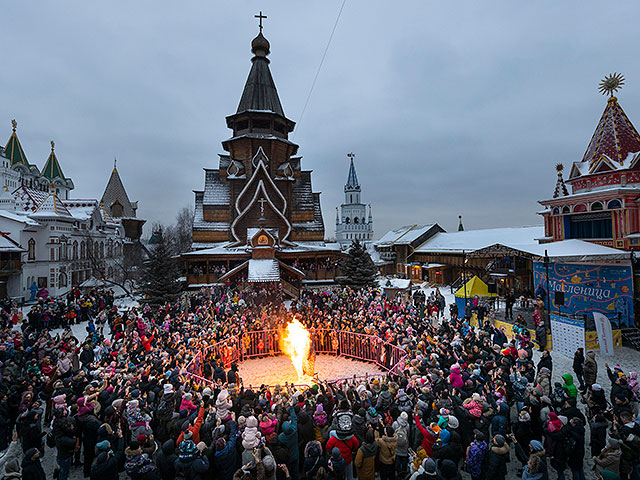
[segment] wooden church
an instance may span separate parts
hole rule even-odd
[[[191,288],[218,283],[241,284],[280,282],[284,291],[296,297],[303,281],[331,281],[335,276],[341,249],[338,244],[324,242],[325,232],[319,193],[312,191],[311,170],[302,170],[299,146],[288,139],[296,123],[286,117],[269,67],[270,44],[263,35],[261,25],[260,32],[251,42],[252,64],[236,113],[226,117],[227,126],[232,130],[232,137],[222,142],[225,153],[220,155],[218,168],[205,168],[205,190],[195,191],[195,204],[192,251],[184,255],[187,265],[187,281]]]

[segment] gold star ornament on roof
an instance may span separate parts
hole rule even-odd
[[[605,77],[600,83],[598,89],[603,95],[607,95],[612,96],[624,85],[624,76],[619,73],[614,73]]]

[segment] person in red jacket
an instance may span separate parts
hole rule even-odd
[[[421,423],[419,415],[416,412],[415,417],[415,422],[418,429],[423,436],[421,447],[425,450],[426,454],[430,457],[432,456],[432,448],[438,437],[438,434],[434,431],[435,423],[432,423],[429,427],[425,428]]]
[[[155,334],[156,333],[152,334],[150,338],[147,338],[147,337],[143,335],[141,341],[146,354],[147,353],[152,349],[151,344],[154,338]]]
[[[200,441],[200,431],[203,421],[205,409],[201,406],[195,423],[180,434],[176,443],[178,445],[184,440],[191,440],[197,445]]]
[[[344,460],[346,465],[345,472],[345,478],[348,480],[353,480],[353,468],[354,452],[356,452],[359,447],[359,443],[353,434],[345,435],[339,435],[336,431],[332,431],[326,445],[326,451],[331,452],[334,447],[339,449],[340,455]]]

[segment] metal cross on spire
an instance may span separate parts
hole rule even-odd
[[[352,152],[351,152],[347,154],[347,157],[351,159],[352,162],[355,157],[355,154]]]
[[[259,25],[260,33],[262,33],[263,26],[262,21],[264,19],[269,18],[261,13],[263,12],[261,10],[258,15],[254,15],[254,17],[259,19]]]

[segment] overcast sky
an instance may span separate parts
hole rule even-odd
[[[364,202],[372,204],[377,238],[389,229],[405,224],[439,222],[446,230],[455,229],[460,213],[467,229],[540,223],[538,200],[551,197],[555,182],[554,164],[580,161],[607,100],[597,92],[597,84],[605,74],[619,70],[628,80],[617,98],[632,121],[640,125],[640,63],[637,59],[639,5],[637,1],[596,2],[586,1],[382,1],[348,0],[306,112],[300,123],[301,112],[342,0],[257,2],[165,1],[34,1],[2,3],[2,51],[0,143],[10,136],[10,119],[17,118],[19,136],[29,161],[43,167],[53,138],[63,172],[74,180],[73,198],[100,198],[115,158],[130,198],[139,201],[139,215],[150,222],[172,222],[179,209],[193,203],[193,189],[203,189],[203,167],[217,167],[221,141],[231,136],[223,118],[235,112],[250,66],[250,41],[258,32],[256,14],[261,8],[266,15],[264,33],[271,43],[271,68],[286,115],[297,123],[294,141],[300,145],[303,169],[313,169],[313,188],[321,193],[327,236],[334,236],[335,206],[342,201],[350,151],[354,152]]]

